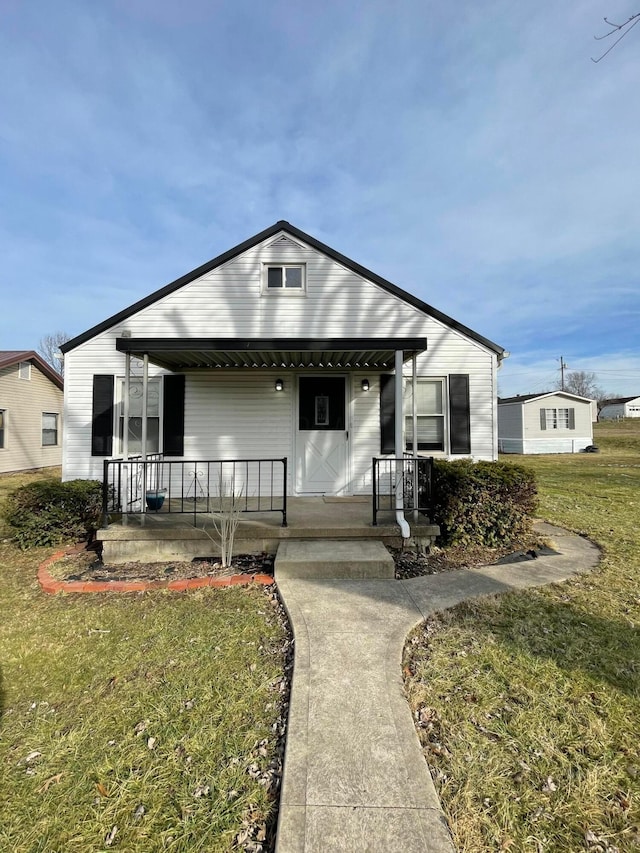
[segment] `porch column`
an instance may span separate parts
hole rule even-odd
[[[404,424],[403,399],[403,351],[398,349],[395,353],[395,452],[396,459],[395,470],[396,504],[396,511],[404,511],[403,465],[402,460],[404,455],[403,428]]]
[[[122,402],[123,416],[123,424],[122,455],[125,462],[127,462],[129,454],[128,442],[129,434],[130,392],[131,355],[128,351],[125,356],[124,398]],[[123,521],[125,527],[128,523],[129,493],[129,467],[126,463],[123,467],[123,483],[122,490],[124,510]]]
[[[148,353],[144,353],[143,358],[143,376],[142,399],[142,427],[141,444],[142,442],[141,452],[142,462],[146,461],[147,453],[147,422],[148,400],[148,368],[149,360]]]
[[[412,360],[412,449],[414,460],[418,455],[418,440],[417,417],[417,355],[414,353]],[[413,516],[414,522],[417,522],[419,517],[418,508],[418,462],[413,462],[413,508],[414,506]]]
[[[123,412],[124,425],[123,429],[122,450],[123,459],[128,460],[129,415],[130,409],[130,383],[131,361],[131,355],[128,351],[125,355],[125,372],[124,389]]]

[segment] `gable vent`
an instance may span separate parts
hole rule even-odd
[[[303,249],[300,245],[285,235],[282,235],[268,245],[268,247],[288,248]]]

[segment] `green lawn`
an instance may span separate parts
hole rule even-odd
[[[638,851],[640,847],[640,421],[596,425],[595,436],[601,454],[507,458],[536,470],[539,483],[541,517],[588,536],[602,547],[602,563],[595,572],[560,585],[463,605],[432,619],[414,634],[406,649],[407,691],[421,726],[419,730],[459,851]]]
[[[271,831],[277,805],[275,789],[268,784],[277,756],[286,634],[271,592],[258,588],[208,590],[186,593],[159,592],[123,595],[44,595],[36,584],[36,566],[54,549],[37,549],[22,553],[6,541],[0,543],[0,850],[15,853],[83,853],[113,849],[134,851],[226,851],[235,849],[234,839],[251,827]],[[26,478],[17,476],[0,479],[0,498]]]

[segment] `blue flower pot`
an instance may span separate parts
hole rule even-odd
[[[158,512],[162,508],[166,493],[166,489],[159,490],[155,490],[146,492],[146,502],[147,506],[150,511]]]

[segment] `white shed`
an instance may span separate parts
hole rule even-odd
[[[640,417],[640,396],[634,397],[615,398],[604,401],[603,405],[599,413],[599,419],[604,420],[612,419]]]
[[[562,391],[545,392],[498,399],[498,444],[500,452],[524,454],[567,453],[580,452],[593,443],[592,428],[592,400]]]

